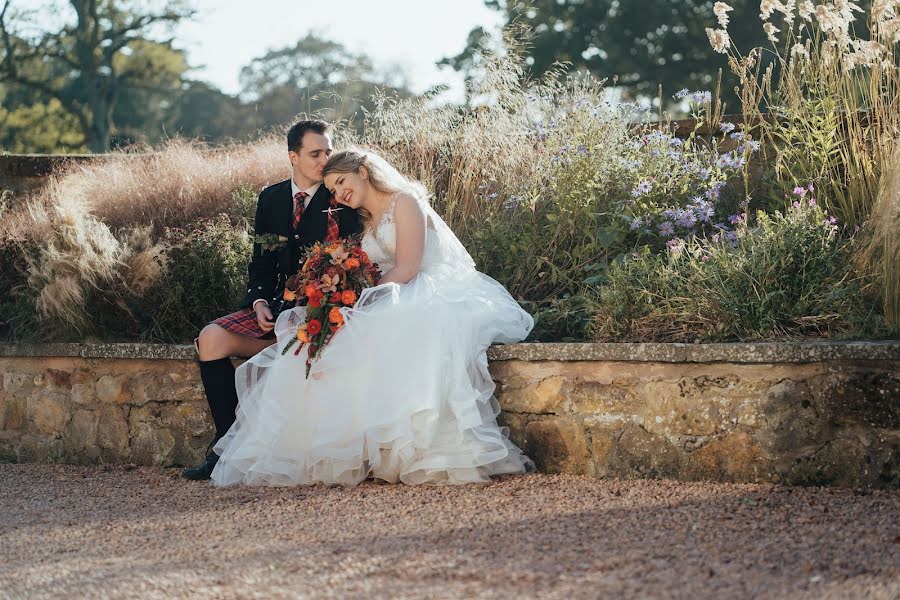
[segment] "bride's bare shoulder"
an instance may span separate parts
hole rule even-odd
[[[417,199],[411,194],[407,192],[398,192],[393,199],[395,216],[403,220],[407,220],[411,221],[416,220],[424,220],[424,213]]]

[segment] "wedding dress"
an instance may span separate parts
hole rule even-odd
[[[419,202],[427,218],[426,242],[420,272],[407,284],[387,283],[364,291],[355,307],[342,309],[346,323],[314,361],[308,379],[305,375],[306,346],[295,356],[296,346],[281,354],[305,318],[305,307],[281,313],[276,322],[277,343],[238,367],[236,377],[239,400],[236,423],[214,447],[220,458],[211,478],[216,485],[248,484],[255,485],[357,484],[368,477],[407,484],[484,482],[494,474],[521,473],[535,469],[532,461],[507,439],[507,432],[495,422],[500,409],[493,395],[495,386],[488,372],[486,350],[492,342],[513,343],[526,338],[534,322],[499,283],[476,270],[472,259],[450,229],[427,203]],[[378,226],[364,236],[361,246],[385,274],[394,266],[396,240],[393,213],[396,197]]]

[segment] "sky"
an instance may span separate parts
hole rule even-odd
[[[434,63],[442,58],[459,53],[465,46],[469,31],[478,25],[498,32],[503,20],[498,13],[485,7],[483,0],[336,0],[314,2],[307,0],[194,0],[198,13],[194,21],[184,23],[177,29],[175,46],[187,51],[189,64],[203,67],[192,72],[191,77],[209,82],[229,94],[237,93],[240,68],[271,49],[290,46],[311,31],[342,44],[351,51],[368,54],[378,68],[400,67],[412,92],[420,93],[438,84],[450,85],[446,98],[460,100],[463,96],[462,76],[451,69],[439,69]]]
[[[421,93],[438,84],[447,84],[451,88],[442,98],[459,101],[464,98],[462,76],[451,69],[439,69],[434,63],[445,57],[457,54],[464,49],[469,32],[477,25],[498,33],[503,22],[500,13],[486,8],[482,0],[188,0],[188,4],[197,9],[195,20],[182,22],[175,31],[175,47],[186,51],[189,64],[198,67],[189,73],[192,78],[209,82],[226,93],[237,94],[240,69],[269,50],[293,45],[309,31],[341,43],[350,51],[367,54],[379,69],[400,68],[412,92]],[[42,26],[53,27],[60,18],[75,18],[67,0],[12,0],[13,9],[35,11]]]

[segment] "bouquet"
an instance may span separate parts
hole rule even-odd
[[[300,346],[295,351],[295,355],[299,354],[304,344],[309,344],[306,372],[308,377],[312,361],[318,357],[324,347],[344,324],[344,318],[340,308],[354,306],[363,290],[376,284],[381,275],[378,265],[371,262],[367,254],[361,248],[359,239],[349,238],[324,243],[317,242],[307,250],[301,258],[301,267],[299,272],[287,281],[284,293],[284,300],[307,304],[306,321],[298,327],[296,337],[289,342],[281,354],[284,354],[299,342]]]

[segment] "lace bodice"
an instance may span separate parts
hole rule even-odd
[[[447,226],[425,200],[416,199],[426,218],[426,231],[425,246],[420,271],[427,272],[441,265],[466,269],[475,268],[471,258]],[[361,245],[372,261],[377,263],[384,274],[396,265],[396,243],[395,211],[397,198],[396,193],[392,198],[388,208],[377,225],[365,233]]]
[[[383,273],[394,267],[396,252],[396,234],[394,220],[394,213],[397,195],[391,199],[389,207],[381,218],[378,224],[366,232],[361,242],[362,248],[368,255],[370,259],[379,265]]]

